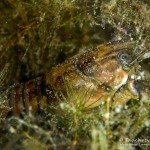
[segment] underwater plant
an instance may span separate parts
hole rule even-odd
[[[0,123],[0,143],[1,149],[32,149],[87,149],[96,150],[100,149],[104,150],[111,149],[149,149],[150,144],[149,137],[149,131],[150,82],[150,59],[149,47],[150,15],[149,0],[143,0],[61,0],[2,0],[0,3],[0,59]],[[95,100],[92,96],[93,89],[96,96],[101,96],[103,91],[104,95],[99,104],[89,102],[91,98]],[[104,82],[109,76],[113,76],[114,81]],[[25,109],[23,103],[19,104],[25,99]],[[98,47],[94,52],[93,47]],[[116,63],[117,68],[113,68]],[[98,79],[102,79],[100,84]],[[95,88],[100,89],[100,91],[95,90]],[[118,74],[117,67],[120,71]],[[21,91],[25,93],[21,95]],[[50,85],[45,86],[45,83]],[[103,70],[104,74],[100,71]]]

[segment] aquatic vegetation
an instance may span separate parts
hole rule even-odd
[[[149,37],[150,25],[150,15],[149,0],[85,0],[81,1],[77,0],[42,0],[38,1],[34,0],[2,0],[0,4],[1,21],[0,28],[0,107],[1,114],[0,121],[4,123],[0,125],[0,145],[2,149],[38,149],[100,149],[104,150],[109,149],[133,149],[135,148],[148,149],[149,145],[149,129],[150,83]],[[92,89],[90,92],[93,69],[104,68],[106,61],[102,66],[102,60],[99,66],[93,65],[94,59],[92,56],[92,48],[104,42],[103,48],[99,53],[94,57],[104,59],[105,48],[112,53],[112,49],[107,45],[117,45],[119,48],[126,43],[134,43],[131,49],[127,47],[123,50],[121,54],[115,56],[119,57],[121,61],[117,61],[122,68],[122,72],[128,76],[130,84],[125,84],[125,78],[118,79],[119,83],[113,82],[108,86],[103,83],[103,88],[106,90],[111,101],[105,99],[95,107],[90,109],[83,102],[88,101],[91,97]],[[10,91],[16,83],[16,91],[19,91],[18,84],[25,88],[26,96],[33,96],[28,86],[33,87],[32,81],[37,84],[36,80],[38,76],[46,72],[50,72],[46,76],[46,83],[53,83],[55,91],[53,93],[60,103],[54,104],[46,104],[44,97],[41,104],[42,108],[40,110],[33,113],[29,106],[27,112],[22,111],[21,116],[17,117],[10,115],[9,118],[4,119],[2,115],[13,109],[8,107],[7,94],[3,94],[3,90]],[[81,77],[79,84],[83,78],[91,84],[82,84],[88,86],[85,88],[75,88],[74,83],[76,74]],[[57,78],[68,70],[67,66],[74,66],[76,73],[73,72],[73,77],[69,72],[66,79],[62,77],[59,82],[64,84],[62,85],[58,83]],[[66,62],[66,67],[62,62],[76,54],[79,59],[70,64]],[[115,94],[108,91],[115,87],[115,83],[117,84]],[[127,49],[133,54],[131,58],[125,53]],[[127,65],[130,63],[135,65],[134,69]],[[93,78],[96,78],[100,73],[95,73]],[[109,64],[113,63],[112,59],[108,59]],[[57,64],[61,64],[57,67],[51,68]],[[35,101],[30,101],[30,107]],[[21,111],[16,109],[16,114]],[[40,95],[40,89],[36,91]],[[22,97],[14,94],[17,98]],[[113,74],[115,69],[111,68]],[[145,60],[139,61],[142,57]],[[131,62],[132,59],[136,61]]]
[[[104,42],[110,39],[109,32],[110,28],[108,31],[101,28],[97,29],[90,25],[90,23],[93,19],[92,15],[90,12],[90,6],[94,4],[94,2],[86,1],[81,6],[79,1],[62,0],[58,1],[54,0],[51,1],[43,0],[37,2],[36,0],[29,0],[27,1],[21,0],[14,1],[12,0],[0,1],[1,17],[1,29],[0,40],[1,64],[0,69],[1,71],[6,69],[6,64],[8,64],[9,68],[5,77],[7,77],[4,82],[5,87],[6,86],[18,81],[26,80],[30,77],[32,77],[39,73],[44,72],[51,69],[51,67],[63,61],[67,57],[71,56],[79,51],[84,47]],[[102,39],[100,35],[97,35],[97,32],[103,36]],[[96,37],[92,36],[94,33]]]
[[[6,148],[13,145],[26,148],[30,144],[34,147],[39,146],[43,149],[49,148],[56,149],[60,148],[64,149],[68,148],[91,149],[97,149],[101,148],[106,149],[108,148],[121,149],[121,147],[124,149],[128,148],[132,148],[132,143],[128,142],[127,143],[127,139],[148,139],[149,132],[148,128],[149,120],[149,100],[135,100],[131,99],[124,105],[119,105],[114,108],[110,108],[108,113],[107,106],[107,102],[100,104],[99,107],[89,110],[79,103],[79,100],[82,101],[89,95],[86,92],[84,96],[80,91],[76,92],[69,93],[70,102],[65,99],[61,99],[63,102],[56,106],[51,105],[46,109],[38,115],[24,115],[23,119],[19,118],[12,117],[5,122],[5,124],[1,130],[1,140],[4,147]],[[140,144],[148,144],[147,142]],[[16,143],[20,143],[19,145]]]

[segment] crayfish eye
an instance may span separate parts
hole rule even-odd
[[[119,59],[122,64],[126,64],[130,63],[132,59],[131,57],[132,56],[126,53],[121,54],[119,55]]]
[[[131,62],[132,62],[132,58],[131,54],[125,53],[121,53],[118,55],[118,59],[123,68],[123,69],[128,70]]]

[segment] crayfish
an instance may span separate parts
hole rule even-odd
[[[64,63],[57,66],[50,71],[35,79],[31,80],[26,83],[21,83],[15,84],[6,90],[1,92],[2,97],[3,95],[5,107],[1,108],[1,110],[4,116],[8,116],[8,112],[12,112],[14,116],[15,115],[20,115],[24,111],[30,111],[35,112],[40,109],[47,105],[51,105],[53,104],[58,105],[64,96],[67,101],[71,103],[75,103],[75,102],[70,99],[69,95],[73,90],[73,93],[77,93],[75,96],[76,102],[78,104],[83,106],[86,108],[93,108],[99,106],[100,103],[106,101],[114,107],[117,105],[122,105],[130,99],[141,99],[141,94],[139,88],[139,82],[144,79],[142,72],[142,68],[140,64],[145,58],[145,53],[147,52],[137,53],[135,51],[135,43],[130,43],[103,44],[98,46],[92,50],[86,51],[71,58],[65,61]],[[72,90],[70,92],[68,87]],[[6,107],[11,109],[6,109]]]

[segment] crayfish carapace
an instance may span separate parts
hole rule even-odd
[[[142,54],[136,54],[134,51],[134,43],[123,43],[121,44],[104,44],[99,46],[95,49],[91,51],[88,51],[82,54],[80,54],[70,59],[64,63],[54,68],[50,73],[46,74],[46,83],[50,85],[50,89],[46,89],[47,93],[47,97],[50,96],[49,91],[51,94],[51,89],[58,92],[57,96],[58,98],[60,94],[60,100],[62,93],[65,97],[70,92],[65,89],[68,89],[66,83],[70,86],[72,91],[76,93],[81,93],[85,91],[90,95],[87,99],[86,97],[80,101],[81,100],[77,100],[80,104],[85,106],[86,108],[90,108],[98,106],[101,102],[106,101],[114,101],[115,105],[126,103],[125,102],[130,99],[139,99],[140,95],[139,91],[136,87],[135,82],[137,79],[131,77],[138,76],[141,69],[141,67],[139,63],[143,58]]]

